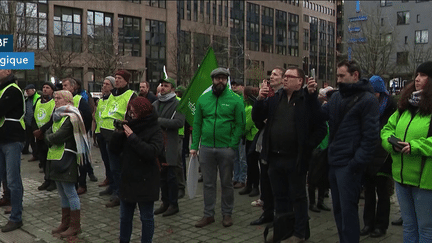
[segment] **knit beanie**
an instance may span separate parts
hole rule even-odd
[[[380,76],[376,75],[373,75],[369,80],[369,81],[374,89],[374,92],[377,93],[384,93],[388,94],[388,92],[385,85],[384,81]]]
[[[46,85],[49,85],[47,86],[52,87],[50,88],[54,91],[56,91],[56,88],[53,83],[49,82],[44,82],[42,86],[42,87]]]
[[[119,70],[114,74],[117,75],[122,76],[126,81],[127,82],[129,83],[131,77],[131,73],[126,70]]]
[[[113,88],[115,83],[115,78],[111,76],[107,76],[107,78],[106,76],[104,80],[109,80]]]
[[[425,62],[419,65],[416,71],[416,73],[422,73],[426,74],[429,78],[432,78],[432,61],[429,61]]]
[[[136,97],[129,102],[128,109],[127,109],[129,112],[131,106],[132,107],[133,107],[137,116],[137,119],[141,119],[144,118],[152,113],[153,109],[153,107],[149,100],[147,98],[143,97]]]
[[[59,90],[54,93],[54,95],[58,94],[62,96],[65,101],[70,105],[71,105],[75,104],[73,102],[73,96],[71,92],[67,90]]]

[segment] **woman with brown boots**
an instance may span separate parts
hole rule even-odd
[[[53,126],[45,133],[45,139],[49,147],[47,158],[50,179],[55,181],[61,198],[62,216],[61,225],[52,231],[53,234],[60,234],[61,238],[75,235],[81,232],[80,223],[80,201],[75,186],[78,179],[78,167],[83,161],[83,154],[89,155],[89,144],[82,118],[78,109],[73,106],[73,95],[68,91],[62,90],[54,93],[55,105],[55,109],[52,117],[53,121]]]

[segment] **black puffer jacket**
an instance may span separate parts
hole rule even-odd
[[[162,131],[158,123],[158,119],[157,115],[154,111],[152,114],[142,119],[129,121],[128,125],[134,133],[127,138],[124,132],[114,132],[109,145],[110,150],[115,153],[121,153],[121,179],[119,191],[121,199],[128,202],[138,202],[155,201],[159,200],[160,180],[160,174],[157,159],[163,148],[163,136]]]

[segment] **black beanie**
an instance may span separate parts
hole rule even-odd
[[[56,91],[56,88],[53,83],[49,82],[44,82],[42,86],[42,88],[45,84],[46,85],[50,86],[53,91]]]
[[[425,62],[421,64],[417,67],[416,74],[420,72],[420,73],[424,73],[425,74],[431,78],[432,78],[432,61],[429,61]]]

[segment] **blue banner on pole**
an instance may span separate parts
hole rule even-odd
[[[13,52],[13,35],[0,35],[0,52]]]
[[[34,68],[34,52],[5,52],[1,53],[0,51],[0,69],[4,69],[23,70],[29,70],[29,69],[33,70]]]

